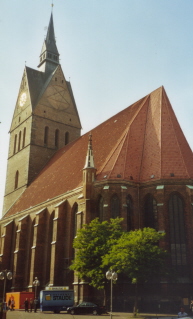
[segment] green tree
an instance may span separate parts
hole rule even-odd
[[[105,289],[106,278],[105,274],[109,267],[103,264],[103,256],[106,255],[111,248],[117,241],[123,233],[121,226],[122,218],[111,219],[110,222],[106,221],[100,222],[98,218],[92,220],[90,224],[85,224],[82,229],[78,230],[77,235],[74,240],[73,245],[75,249],[75,258],[70,268],[71,269],[77,272],[78,276],[82,279],[88,280],[90,285],[98,289]]]
[[[134,314],[137,310],[138,296],[138,283],[144,283],[155,277],[156,278],[164,276],[168,273],[166,265],[167,252],[159,247],[159,242],[165,234],[157,232],[155,229],[149,228],[146,228],[137,230],[123,233],[121,237],[117,241],[111,248],[111,249],[103,258],[103,265],[107,266],[119,273],[124,273],[130,278],[132,283],[136,285],[136,292],[134,308]]]

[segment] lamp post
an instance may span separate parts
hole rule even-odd
[[[108,270],[106,273],[106,278],[109,280],[111,280],[111,291],[110,306],[110,318],[112,319],[112,301],[113,293],[112,295],[113,288],[112,283],[113,285],[113,280],[117,280],[118,278],[117,273],[111,270]]]
[[[7,279],[10,280],[12,279],[12,272],[6,269],[6,270],[1,271],[0,274],[0,280],[4,280],[3,289],[3,299],[2,301],[3,303],[2,312],[4,308],[5,311],[6,309],[5,305],[6,303],[5,293],[6,289],[6,283]]]
[[[34,307],[34,312],[36,312],[37,308],[37,288],[40,284],[40,283],[37,277],[35,277],[35,279],[33,283],[33,285],[35,288],[35,292]]]
[[[35,277],[35,279],[33,283],[33,285],[35,288],[35,300],[37,297],[37,286],[41,285],[40,284],[40,283],[37,277]]]

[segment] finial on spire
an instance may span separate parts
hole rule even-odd
[[[90,131],[89,137],[88,148],[86,158],[85,164],[84,168],[94,168],[94,159],[92,147],[92,135]]]
[[[54,4],[53,5],[53,0],[52,1],[51,5],[52,9],[52,13],[53,12],[53,8]]]
[[[88,148],[92,149],[92,133],[90,131],[89,138],[89,144]]]

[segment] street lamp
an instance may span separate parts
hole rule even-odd
[[[111,298],[110,305],[110,318],[112,319],[112,294],[113,288],[112,284],[113,280],[117,280],[118,278],[117,273],[111,270],[108,270],[106,273],[106,278],[109,280],[111,280],[111,296],[110,300]]]
[[[35,288],[35,292],[34,307],[34,312],[36,312],[37,308],[37,288],[40,284],[40,283],[37,277],[35,277],[35,279],[33,283],[33,285]]]
[[[40,283],[37,277],[35,277],[35,279],[33,283],[33,285],[35,288],[35,300],[37,296],[37,286],[41,285],[40,284]]]
[[[0,280],[4,280],[3,291],[3,301],[2,299],[3,303],[3,306],[5,306],[6,300],[5,295],[6,287],[6,283],[7,279],[10,280],[12,279],[12,272],[6,269],[6,270],[1,271],[0,274]]]

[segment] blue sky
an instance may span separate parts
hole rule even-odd
[[[55,33],[62,66],[66,79],[70,79],[78,109],[83,129],[82,134],[86,132],[154,90],[163,85],[190,146],[193,149],[193,31],[193,0],[187,0],[54,0],[53,14],[54,18]],[[21,80],[25,64],[30,67],[36,69],[39,62],[39,57],[49,21],[51,10],[51,0],[0,0],[0,32],[1,46],[0,73],[1,77],[0,84],[0,150],[0,212],[3,199],[9,139],[9,130]]]

